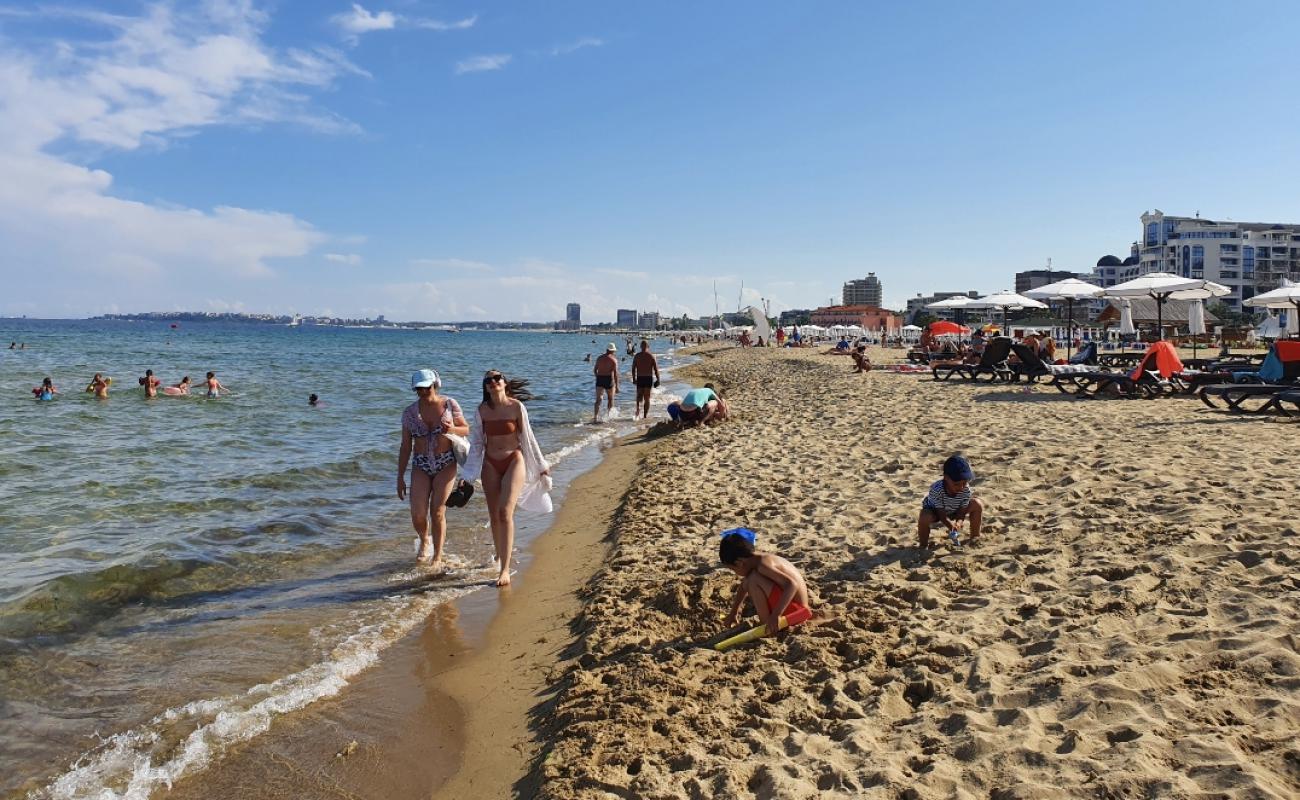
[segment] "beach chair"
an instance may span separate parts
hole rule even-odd
[[[1283,410],[1279,402],[1275,402],[1276,396],[1294,389],[1300,389],[1300,341],[1279,341],[1274,343],[1258,372],[1233,373],[1233,382],[1200,387],[1199,397],[1208,407],[1220,410],[1260,414],[1272,410]],[[1217,406],[1211,398],[1219,398],[1225,406]]]
[[[949,380],[955,375],[971,381],[986,377],[989,382],[1012,379],[1012,373],[1006,362],[1011,349],[1011,340],[1007,337],[994,337],[986,345],[979,362],[975,364],[945,364],[931,366],[931,372],[936,380]]]
[[[1090,341],[1072,356],[1069,358],[1067,363],[1071,365],[1097,365],[1098,350],[1096,341]]]
[[[1274,395],[1271,401],[1279,411],[1290,416],[1295,416],[1300,415],[1300,389],[1291,389]],[[1286,407],[1288,404],[1296,407],[1294,411]]]
[[[1043,361],[1034,349],[1026,345],[1017,343],[1010,346],[1017,357],[1018,362],[1010,363],[1011,381],[1018,381],[1023,377],[1030,383],[1036,382],[1038,378],[1054,374],[1047,363]]]
[[[1070,371],[1054,371],[1052,385],[1062,392],[1080,397],[1129,399],[1151,399],[1171,395],[1181,390],[1183,386],[1178,380],[1183,366],[1172,347],[1163,341],[1150,347],[1131,373],[1113,372],[1096,370],[1084,372]]]

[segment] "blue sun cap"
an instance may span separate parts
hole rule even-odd
[[[721,538],[725,538],[731,535],[737,535],[748,541],[751,546],[756,546],[756,533],[750,529],[744,528],[735,528],[723,531],[720,535]]]

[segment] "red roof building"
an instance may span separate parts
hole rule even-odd
[[[891,311],[874,306],[852,305],[839,305],[819,308],[811,312],[811,323],[824,327],[856,325],[868,330],[879,330],[883,329],[887,332],[896,332],[901,329],[903,323],[901,316]]]

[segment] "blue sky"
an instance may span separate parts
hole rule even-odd
[[[619,306],[698,315],[712,312],[714,281],[724,310],[767,297],[775,310],[824,304],[851,278],[876,272],[893,307],[919,291],[1009,288],[1015,271],[1045,265],[1087,271],[1102,253],[1124,254],[1146,209],[1240,220],[1299,222],[1296,89],[1300,7],[1282,3],[676,3],[272,2],[68,2],[0,4],[0,245],[0,313],[55,317],[166,309],[272,311],[436,320],[561,318],[566,301],[581,302],[588,321],[610,320]]]

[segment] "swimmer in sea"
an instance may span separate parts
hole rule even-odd
[[[310,394],[308,402],[310,407],[315,407],[319,405],[319,400],[317,394],[313,393]]]
[[[153,398],[157,396],[158,388],[161,384],[161,380],[154,375],[152,369],[147,369],[145,375],[139,379],[139,383],[145,390],[145,394],[146,398]]]
[[[184,376],[182,380],[174,386],[165,388],[164,393],[170,396],[182,396],[189,395],[191,386],[191,380],[189,376]]]
[[[85,390],[86,393],[93,393],[97,399],[108,399],[108,389],[111,384],[111,378],[105,379],[100,372],[95,374],[91,381],[87,386]]]
[[[229,389],[222,384],[217,380],[215,372],[207,371],[205,383],[207,389],[206,396],[209,398],[215,398],[219,397],[221,392],[229,392]]]
[[[32,389],[34,397],[39,400],[53,400],[58,391],[56,387],[52,384],[52,379],[49,377],[45,377],[41,386]]]

